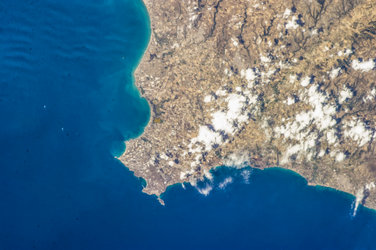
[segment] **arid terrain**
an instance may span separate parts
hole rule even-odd
[[[144,192],[160,196],[169,185],[182,182],[195,183],[205,177],[210,178],[209,169],[222,165],[238,167],[250,166],[255,168],[280,167],[292,170],[306,178],[309,184],[326,186],[356,195],[356,208],[360,203],[376,210],[376,1],[372,0],[235,0],[144,0],[150,16],[152,33],[149,45],[140,64],[135,73],[135,83],[142,95],[149,102],[151,109],[151,119],[142,136],[126,142],[126,151],[119,159],[138,176],[144,178],[147,183]]]

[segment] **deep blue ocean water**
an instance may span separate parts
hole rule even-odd
[[[209,187],[213,189],[208,196],[201,195],[196,188],[186,184],[186,190],[180,185],[171,186],[164,196],[166,206],[161,206],[154,197],[141,193],[142,181],[137,178],[114,157],[124,150],[124,141],[141,133],[149,118],[149,107],[133,86],[132,73],[147,45],[150,33],[147,12],[140,0],[0,0],[0,250],[11,249],[376,249],[376,213],[361,206],[353,217],[353,196],[329,189],[309,187],[303,178],[291,172],[276,168],[263,171],[249,168],[242,170],[221,167],[213,171],[214,180],[198,184],[201,189]],[[232,182],[225,185],[223,181],[230,178]]]

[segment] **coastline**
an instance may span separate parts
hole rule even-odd
[[[142,94],[142,90],[140,85],[139,85],[137,80],[138,70],[140,70],[140,66],[143,62],[145,60],[145,56],[148,52],[152,39],[153,33],[152,35],[151,23],[151,19],[149,13],[149,11],[145,2],[147,0],[140,0],[140,2],[143,6],[143,12],[146,17],[147,17],[148,21],[148,31],[149,35],[148,36],[149,38],[146,47],[144,47],[144,51],[142,55],[139,58],[139,59],[131,71],[132,81],[132,86],[137,90],[140,97],[145,99],[149,107],[150,112],[149,113],[149,118],[147,124],[144,126],[143,131],[149,126],[152,120],[153,116],[152,107],[150,103],[146,97]],[[139,137],[144,133],[142,131],[141,134],[136,135],[128,140],[126,142]],[[121,154],[126,154],[126,146],[125,149],[123,153]]]
[[[145,71],[150,71],[150,63],[153,59],[147,60],[148,55],[152,55],[158,45],[155,41],[154,32],[151,31],[149,41],[144,53],[138,64],[133,71],[134,83],[133,83],[139,92],[141,97],[145,98],[150,108],[150,118],[147,124],[144,128],[144,132],[136,137],[131,139],[126,142],[126,149],[120,159],[136,176],[143,177],[145,172],[150,170],[141,169],[137,166],[131,167],[126,164],[128,161],[124,156],[129,154],[134,155],[135,151],[140,150],[139,140],[143,137],[145,131],[147,136],[153,134],[154,119],[159,117],[154,112],[154,107],[150,99],[150,88],[148,94],[143,93],[142,83],[145,82]],[[359,196],[359,187],[353,188],[354,187],[345,188],[345,186],[339,187],[338,183],[335,185],[315,180],[310,169],[308,172],[304,167],[298,166],[297,168],[295,164],[289,164],[285,167],[280,167],[281,169],[290,170],[304,178],[309,186],[323,187],[332,189],[350,194],[356,197]],[[142,191],[149,194],[155,194],[160,200],[162,195],[166,190],[166,188],[178,183],[191,182],[192,184],[192,180],[182,180],[173,176],[178,174],[174,172],[170,181],[163,183],[152,183],[148,182],[148,178],[144,179],[147,184],[146,188]],[[150,1],[143,1],[143,2],[150,21],[150,30],[153,30],[153,20],[154,16]],[[376,199],[369,199],[367,201],[366,206],[372,209],[376,209]],[[209,165],[204,169],[208,170],[212,169],[224,164],[222,160],[216,160],[217,165]],[[266,161],[258,167],[262,169],[272,167],[271,163]],[[200,176],[196,177],[196,181],[202,179],[205,175],[203,172]],[[155,186],[150,188],[151,184],[156,184]],[[156,131],[157,135],[161,131]],[[360,202],[364,203],[365,201],[361,200]],[[130,147],[133,150],[129,151]],[[149,88],[152,85],[148,85]],[[150,153],[146,153],[147,156]],[[149,156],[150,159],[151,154]]]

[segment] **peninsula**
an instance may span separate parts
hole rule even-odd
[[[256,168],[280,167],[292,170],[305,177],[310,185],[321,185],[350,193],[356,196],[355,211],[360,203],[376,210],[376,0],[248,0],[144,0],[151,22],[151,36],[149,45],[135,73],[135,83],[142,95],[149,102],[151,109],[151,118],[142,136],[126,142],[126,151],[119,158],[134,174],[146,180],[147,184],[143,191],[160,197],[167,187],[176,183],[189,182],[194,184],[205,177],[210,178],[210,169],[222,165],[238,167],[250,166]]]

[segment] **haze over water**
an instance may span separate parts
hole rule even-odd
[[[308,187],[303,178],[291,172],[276,168],[263,171],[249,168],[241,170],[221,167],[213,171],[214,179],[199,183],[198,187],[174,185],[163,196],[166,206],[161,206],[156,199],[141,192],[143,182],[137,178],[114,157],[124,151],[124,141],[140,134],[148,121],[150,110],[133,85],[132,73],[146,48],[150,33],[147,12],[140,0],[42,0],[1,0],[0,6],[0,249],[269,249],[376,249],[376,213],[361,206],[353,218],[353,196],[329,189]]]

